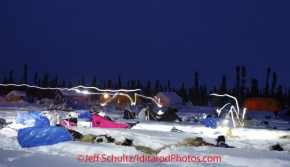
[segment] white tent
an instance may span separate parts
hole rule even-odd
[[[25,93],[27,92],[14,90],[10,92],[7,94],[7,97],[14,96],[23,97],[27,97],[27,94]]]
[[[176,107],[181,106],[183,102],[182,98],[175,93],[176,92],[159,92],[156,96],[157,99],[159,104],[160,104],[164,107]]]
[[[187,110],[188,109],[192,109],[193,107],[193,105],[191,101],[188,101],[186,105]]]

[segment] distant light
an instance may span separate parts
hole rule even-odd
[[[88,94],[90,93],[86,90],[81,92],[84,94]]]
[[[105,100],[106,99],[109,97],[108,93],[105,93],[104,96]]]

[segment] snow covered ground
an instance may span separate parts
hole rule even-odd
[[[212,107],[196,107],[188,108],[184,107],[177,112],[180,117],[191,116],[196,116],[200,120],[197,122],[166,122],[142,121],[131,129],[109,129],[91,128],[89,122],[79,122],[79,126],[70,128],[84,134],[94,134],[96,135],[107,134],[114,138],[117,142],[123,142],[126,138],[133,139],[133,144],[158,149],[164,146],[172,145],[162,150],[156,155],[149,155],[137,150],[133,147],[116,145],[113,143],[104,143],[94,144],[74,141],[62,142],[54,145],[23,148],[19,145],[17,138],[17,132],[8,128],[4,128],[0,130],[0,167],[33,166],[52,166],[56,167],[61,166],[94,166],[98,165],[109,166],[162,166],[249,166],[289,166],[290,160],[290,139],[279,139],[280,136],[290,135],[290,125],[287,121],[272,119],[267,119],[270,125],[264,125],[260,123],[265,120],[262,116],[247,122],[245,127],[230,128],[226,127],[214,129],[208,128],[200,121],[204,113],[211,113]],[[39,104],[17,103],[0,103],[0,118],[4,118],[8,122],[13,122],[19,113],[27,113],[33,111],[46,111],[47,105]],[[225,135],[227,144],[236,148],[228,148],[208,146],[192,147],[187,146],[177,147],[176,144],[187,138],[202,137],[206,142],[216,144],[216,138],[220,135]],[[121,122],[134,122],[137,120],[122,120],[123,111],[117,111],[112,107],[107,107],[102,109],[108,116]],[[280,144],[285,151],[274,151],[269,148],[276,144]],[[172,127],[174,127],[187,133],[183,133],[171,132]],[[131,109],[138,114],[141,108],[136,107]],[[77,110],[73,112],[80,113],[87,112],[85,110]],[[68,112],[61,111],[56,111],[63,116]],[[230,129],[232,136],[226,136]]]

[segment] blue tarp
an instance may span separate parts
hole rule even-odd
[[[91,121],[92,119],[92,117],[89,111],[87,111],[87,112],[79,114],[78,118],[83,118],[87,119]]]
[[[46,117],[41,116],[39,113],[40,112],[35,111],[37,112],[25,113],[26,114],[19,113],[16,118],[16,122],[26,126],[29,127],[41,127],[50,126],[50,122],[48,118]]]
[[[207,127],[213,128],[214,129],[218,127],[216,126],[229,127],[233,127],[233,124],[231,120],[223,118],[213,117],[207,117],[209,118],[205,118],[203,121],[203,122],[206,126]]]
[[[50,145],[55,144],[61,142],[68,141],[72,141],[73,139],[72,135],[68,132],[66,128],[59,126],[50,126],[46,127],[32,127],[21,129],[19,129],[18,134],[18,140],[19,144],[23,147],[30,147],[46,145]]]

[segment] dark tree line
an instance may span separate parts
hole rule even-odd
[[[218,90],[215,86],[213,91],[209,91],[212,93],[226,94],[225,93],[232,95],[237,98],[240,105],[242,105],[244,101],[248,98],[253,97],[269,97],[277,99],[281,104],[282,106],[289,105],[290,103],[290,92],[289,88],[285,88],[283,92],[283,90],[282,84],[277,86],[278,75],[274,71],[271,78],[271,68],[267,68],[266,81],[265,86],[259,86],[259,83],[257,78],[251,78],[250,82],[251,86],[252,87],[248,88],[246,86],[247,79],[246,81],[246,70],[245,66],[239,67],[241,66],[236,66],[236,83],[233,89],[232,90],[227,88],[226,82],[226,78],[225,74],[222,78],[222,84],[221,84],[219,89]]]
[[[211,98],[208,93],[206,84],[200,85],[199,80],[199,74],[197,70],[194,74],[193,86],[186,88],[184,82],[179,89],[172,88],[169,79],[166,85],[162,85],[160,81],[156,80],[154,85],[150,80],[144,85],[138,80],[134,80],[134,79],[123,82],[120,75],[118,78],[117,82],[115,83],[110,79],[106,81],[102,80],[98,81],[96,76],[93,76],[90,83],[85,83],[85,78],[81,78],[75,85],[70,81],[66,83],[65,79],[59,80],[58,76],[51,77],[47,71],[41,78],[36,71],[34,74],[34,81],[33,85],[36,86],[46,88],[71,88],[75,86],[97,87],[101,89],[140,89],[143,95],[152,97],[161,91],[176,92],[183,100],[185,102],[191,101],[195,106],[207,106]],[[222,75],[220,87],[214,87],[209,93],[228,94],[232,95],[238,99],[239,104],[243,104],[246,99],[250,97],[271,97],[279,100],[282,106],[290,104],[290,88],[283,88],[281,84],[277,86],[278,75],[274,72],[272,73],[271,69],[267,67],[266,80],[265,86],[261,86],[257,78],[251,78],[250,81],[251,88],[246,87],[247,82],[246,75],[246,66],[236,66],[236,80],[234,88],[227,88],[227,79],[225,75]],[[19,87],[13,86],[0,86],[0,95],[5,95],[12,90],[19,90],[27,92],[28,96],[40,98],[53,98],[55,90],[50,90],[48,89],[44,90],[36,88],[31,88],[24,86]],[[28,66],[24,64],[23,76],[18,83],[13,76],[14,72],[13,69],[9,70],[9,78],[4,77],[2,84],[28,84]],[[227,98],[222,98],[222,101],[227,101]],[[91,91],[97,92],[93,89]]]

